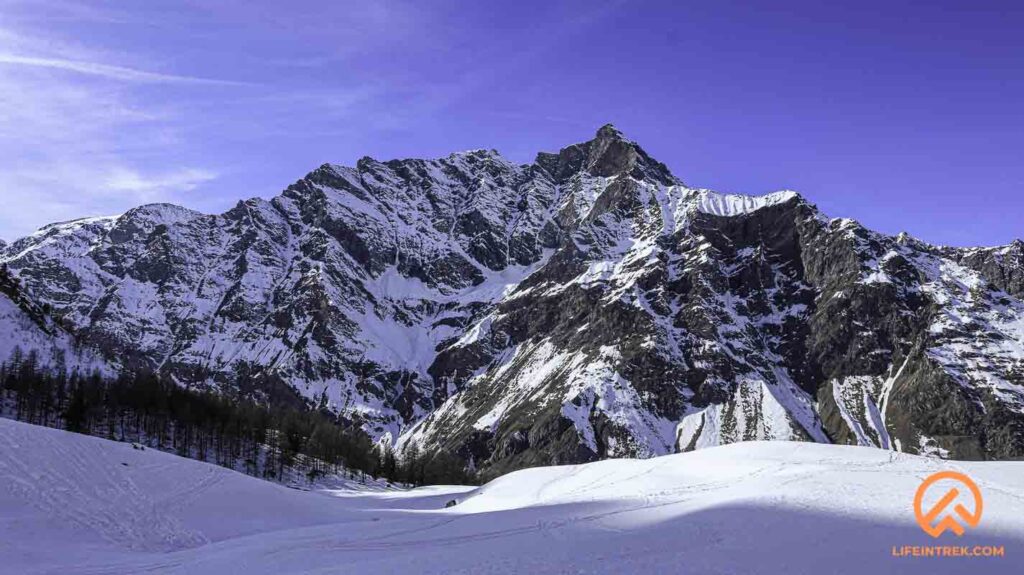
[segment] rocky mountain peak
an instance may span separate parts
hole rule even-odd
[[[607,123],[599,128],[596,134],[596,139],[614,139],[626,141],[629,141],[621,131],[611,123]]]
[[[894,238],[897,245],[921,248],[927,248],[927,244],[916,238],[906,231],[902,231]]]
[[[593,176],[606,177],[628,174],[637,179],[648,179],[666,185],[675,185],[681,183],[668,169],[665,165],[652,158],[635,142],[626,138],[624,134],[611,124],[607,124],[598,129],[593,140],[564,147],[556,154],[541,152],[536,159],[536,163],[549,172],[558,183],[564,182],[576,173],[585,172]]]

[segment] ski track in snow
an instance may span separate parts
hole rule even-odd
[[[868,448],[784,442],[751,442],[644,460],[609,460],[585,465],[533,468],[509,474],[479,488],[443,486],[388,492],[342,490],[298,491],[215,466],[125,444],[0,419],[0,573],[109,575],[132,573],[268,573],[788,573],[1019,573],[1024,561],[1024,463],[942,461]],[[986,499],[982,525],[961,538],[932,539],[917,528],[910,508],[914,493],[922,478],[941,469],[961,470],[976,479]],[[1006,557],[996,559],[903,559],[891,557],[891,546],[936,544],[1005,545]],[[443,507],[451,498],[460,501],[454,508]]]

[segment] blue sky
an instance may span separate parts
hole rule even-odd
[[[353,163],[360,157],[433,157],[468,148],[495,148],[515,161],[530,162],[536,152],[587,139],[603,123],[612,122],[690,185],[730,192],[761,193],[786,188],[799,190],[832,216],[852,217],[883,232],[907,231],[927,241],[956,245],[1002,244],[1024,235],[1024,4],[1012,2],[858,2],[842,8],[819,2],[353,2],[318,0],[271,2],[257,0],[106,2],[0,0],[0,237],[10,240],[51,221],[119,212],[144,202],[167,201],[214,213],[245,197],[272,196],[322,162]]]

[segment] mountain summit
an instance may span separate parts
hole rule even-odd
[[[355,167],[322,165],[271,200],[247,199],[221,215],[206,215],[169,205],[143,206],[119,216],[54,224],[0,249],[7,286],[0,295],[1,353],[20,345],[55,365],[153,369],[182,384],[329,409],[400,448],[448,449],[489,474],[538,464],[571,463],[609,457],[648,456],[746,440],[774,439],[845,443],[962,458],[1007,458],[1024,456],[1024,253],[1019,242],[1004,247],[957,249],[876,233],[851,220],[828,218],[795,192],[743,197],[688,187],[610,124],[589,141],[538,155],[534,164],[518,165],[491,151],[476,150],[431,160],[360,160]]]
[[[606,124],[598,130],[593,140],[579,144],[575,144],[562,149],[557,154],[539,153],[535,163],[545,169],[559,183],[563,182],[582,171],[594,176],[609,177],[626,174],[639,179],[650,179],[666,185],[681,184],[664,165],[649,157],[636,143],[629,140],[616,128],[611,124]]]

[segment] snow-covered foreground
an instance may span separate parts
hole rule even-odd
[[[533,469],[507,475],[481,488],[435,487],[402,492],[375,490],[300,491],[269,483],[218,467],[120,443],[0,419],[0,573],[242,573],[246,575],[298,573],[1019,573],[1024,569],[1024,463],[970,463],[938,461],[865,448],[779,442],[739,444],[647,460],[615,460],[586,465]],[[923,534],[913,521],[912,500],[921,479],[940,469],[960,469],[975,479],[986,498],[981,526],[960,538],[948,534],[937,540]],[[1004,545],[1005,558],[898,558],[891,555],[892,546],[936,544]],[[460,504],[443,508],[454,497]]]

